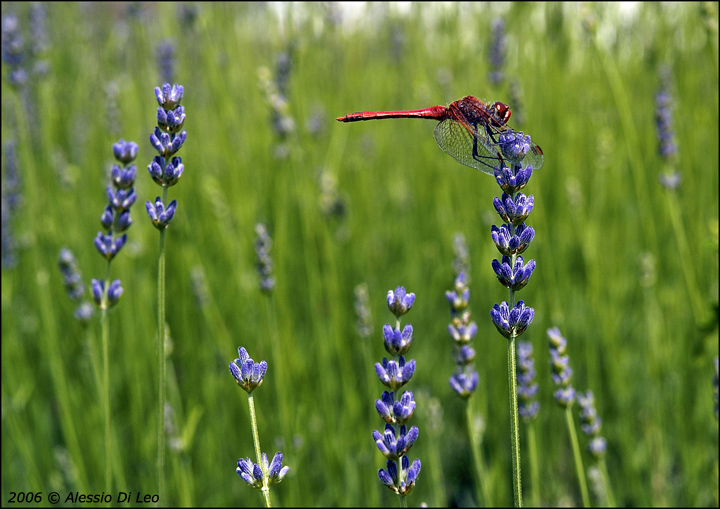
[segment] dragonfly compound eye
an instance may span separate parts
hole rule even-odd
[[[494,103],[495,116],[498,121],[502,124],[507,123],[511,115],[511,111],[509,107],[505,104],[499,101]]]

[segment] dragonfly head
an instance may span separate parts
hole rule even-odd
[[[493,104],[493,115],[495,120],[501,125],[505,125],[509,119],[511,115],[511,111],[509,107],[505,104],[498,101]]]

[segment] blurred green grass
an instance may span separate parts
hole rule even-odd
[[[114,491],[155,492],[156,353],[155,348],[157,237],[141,205],[160,193],[143,170],[154,155],[147,139],[155,123],[154,87],[160,85],[155,54],[161,39],[175,42],[177,82],[185,87],[187,141],[181,153],[186,175],[169,193],[180,205],[167,237],[168,322],[172,339],[168,394],[187,449],[168,453],[168,505],[261,505],[262,500],[233,473],[237,459],[253,455],[246,399],[226,369],[240,345],[270,365],[264,386],[255,392],[263,451],[282,450],[291,473],[272,493],[275,505],[338,506],[396,504],[375,473],[385,464],[370,435],[383,424],[373,407],[382,390],[372,366],[384,356],[380,330],[392,317],[385,307],[386,291],[402,284],[418,298],[406,321],[414,325],[417,370],[407,389],[437,397],[443,408],[442,433],[432,435],[420,401],[414,422],[421,434],[409,457],[424,461],[410,504],[467,505],[477,502],[460,401],[446,384],[453,369],[445,292],[452,285],[452,235],[463,231],[471,253],[471,308],[480,331],[475,340],[480,385],[472,400],[485,418],[484,452],[496,504],[511,504],[505,343],[489,321],[489,308],[507,297],[489,268],[496,255],[489,236],[496,185],[492,178],[457,164],[433,144],[433,123],[407,120],[340,125],[333,118],[353,111],[421,108],[471,95],[507,102],[546,155],[525,192],[536,196],[530,221],[537,235],[525,258],[537,259],[538,269],[519,297],[535,309],[535,321],[523,338],[534,342],[541,406],[539,417],[541,486],[528,486],[526,436],[522,435],[526,503],[533,488],[545,505],[580,504],[563,415],[553,402],[545,330],[557,324],[568,339],[575,387],[594,391],[608,446],[607,461],[618,505],[718,505],[717,425],[712,408],[713,357],[717,356],[718,103],[717,6],[706,4],[636,4],[632,13],[613,5],[544,4],[412,6],[404,14],[385,4],[367,4],[356,24],[333,25],[328,5],[302,4],[279,10],[254,4],[202,4],[193,23],[182,23],[174,4],[47,4],[50,72],[27,86],[37,121],[30,122],[21,93],[2,80],[2,140],[17,139],[24,202],[12,221],[19,245],[19,265],[2,273],[2,500],[19,491],[102,493],[104,465],[101,409],[90,357],[100,340],[96,321],[86,331],[75,321],[56,266],[61,246],[74,250],[86,281],[101,276],[105,265],[92,246],[103,206],[112,145],[120,137],[139,142],[137,193],[128,245],[112,264],[112,278],[121,278],[126,294],[111,314],[111,393],[115,442]],[[683,183],[672,198],[656,181],[664,166],[657,152],[654,112],[661,65],[672,69],[675,128]],[[288,101],[297,129],[287,141],[288,158],[277,159],[269,107],[257,80],[260,66],[274,72],[278,53],[291,54]],[[512,105],[507,86],[488,83],[491,22],[500,15],[507,28],[506,76],[516,78],[522,90],[522,105]],[[253,225],[261,220],[270,227],[277,285],[270,302],[259,292],[254,268]],[[376,332],[365,344],[354,331],[353,288],[367,282]],[[319,174],[333,174],[348,210],[344,218],[328,220],[320,210]],[[669,209],[676,198],[691,258],[680,256]],[[198,266],[205,275],[210,300],[200,307],[193,296],[191,272]],[[118,122],[110,132],[106,87],[111,80],[117,87]],[[3,2],[3,16],[14,11],[26,28],[29,5]],[[324,129],[314,136],[306,125],[313,115],[321,115]],[[652,276],[643,278],[642,259],[650,260]],[[282,349],[275,357],[270,335],[276,334]],[[593,20],[595,36],[582,28]]]

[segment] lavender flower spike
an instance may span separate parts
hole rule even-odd
[[[237,383],[242,389],[249,393],[262,384],[267,370],[267,362],[263,360],[259,363],[256,363],[252,360],[244,347],[240,347],[238,350],[239,357],[229,364],[229,368]]]

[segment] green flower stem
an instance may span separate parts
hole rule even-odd
[[[530,474],[532,489],[531,493],[532,497],[532,505],[535,507],[541,507],[540,500],[540,490],[539,473],[537,451],[537,444],[534,421],[529,422],[527,427],[528,437],[528,450],[530,465]]]
[[[248,402],[250,414],[254,445],[257,459],[257,463],[263,471],[263,488],[261,489],[264,499],[266,507],[270,509],[271,505],[268,481],[268,473],[265,469],[265,466],[262,461],[261,451],[257,426],[257,422],[254,401],[251,391],[248,394]]]
[[[511,450],[513,470],[513,486],[514,502],[516,507],[522,507],[522,491],[520,450],[519,427],[517,392],[516,361],[516,337],[514,333],[509,339],[508,344],[508,376],[511,428]],[[509,289],[509,308],[512,309],[515,305],[515,290]],[[511,235],[515,235],[515,227],[511,222],[509,225]],[[511,258],[511,267],[514,267],[517,255],[513,254]],[[514,201],[514,192],[512,198]]]
[[[407,508],[407,502],[406,497],[398,493],[398,494],[400,501],[400,506],[403,508]]]
[[[574,460],[584,507],[591,507],[586,482],[582,458],[578,442],[575,424],[572,415],[572,405],[568,405],[566,408],[566,419],[572,445]]]
[[[166,228],[159,231],[158,282],[158,324],[157,328],[158,366],[159,379],[158,386],[158,413],[157,420],[158,452],[157,464],[158,472],[158,489],[159,499],[163,504],[168,505],[165,496],[165,454],[166,442],[164,420],[164,411],[166,395],[166,388],[165,384],[166,372],[165,339],[166,334],[165,327],[165,241]],[[163,203],[167,202],[168,187],[163,187]]]
[[[106,272],[104,280],[104,294],[102,298],[101,315],[101,328],[103,367],[103,381],[102,396],[104,412],[104,435],[105,457],[105,488],[108,492],[112,492],[111,455],[111,438],[110,421],[111,417],[110,404],[110,391],[109,387],[110,383],[109,364],[109,325],[107,291],[109,284],[110,261],[108,260],[106,267]],[[109,502],[105,505],[110,506]]]
[[[617,507],[614,497],[607,470],[606,463],[604,457],[598,460],[598,464],[600,469],[602,480],[606,495],[607,501],[609,507]]]
[[[513,491],[515,507],[522,507],[522,495],[521,472],[519,430],[519,424],[517,402],[516,358],[515,351],[515,346],[516,338],[513,334],[508,341],[508,374],[509,396],[511,423],[511,448],[513,471]]]
[[[481,440],[475,432],[474,421],[474,415],[470,406],[470,399],[465,400],[466,420],[468,434],[470,439],[475,469],[476,482],[481,490],[484,501],[484,505],[488,507],[492,506],[492,503],[488,488],[488,479],[481,448]]]

